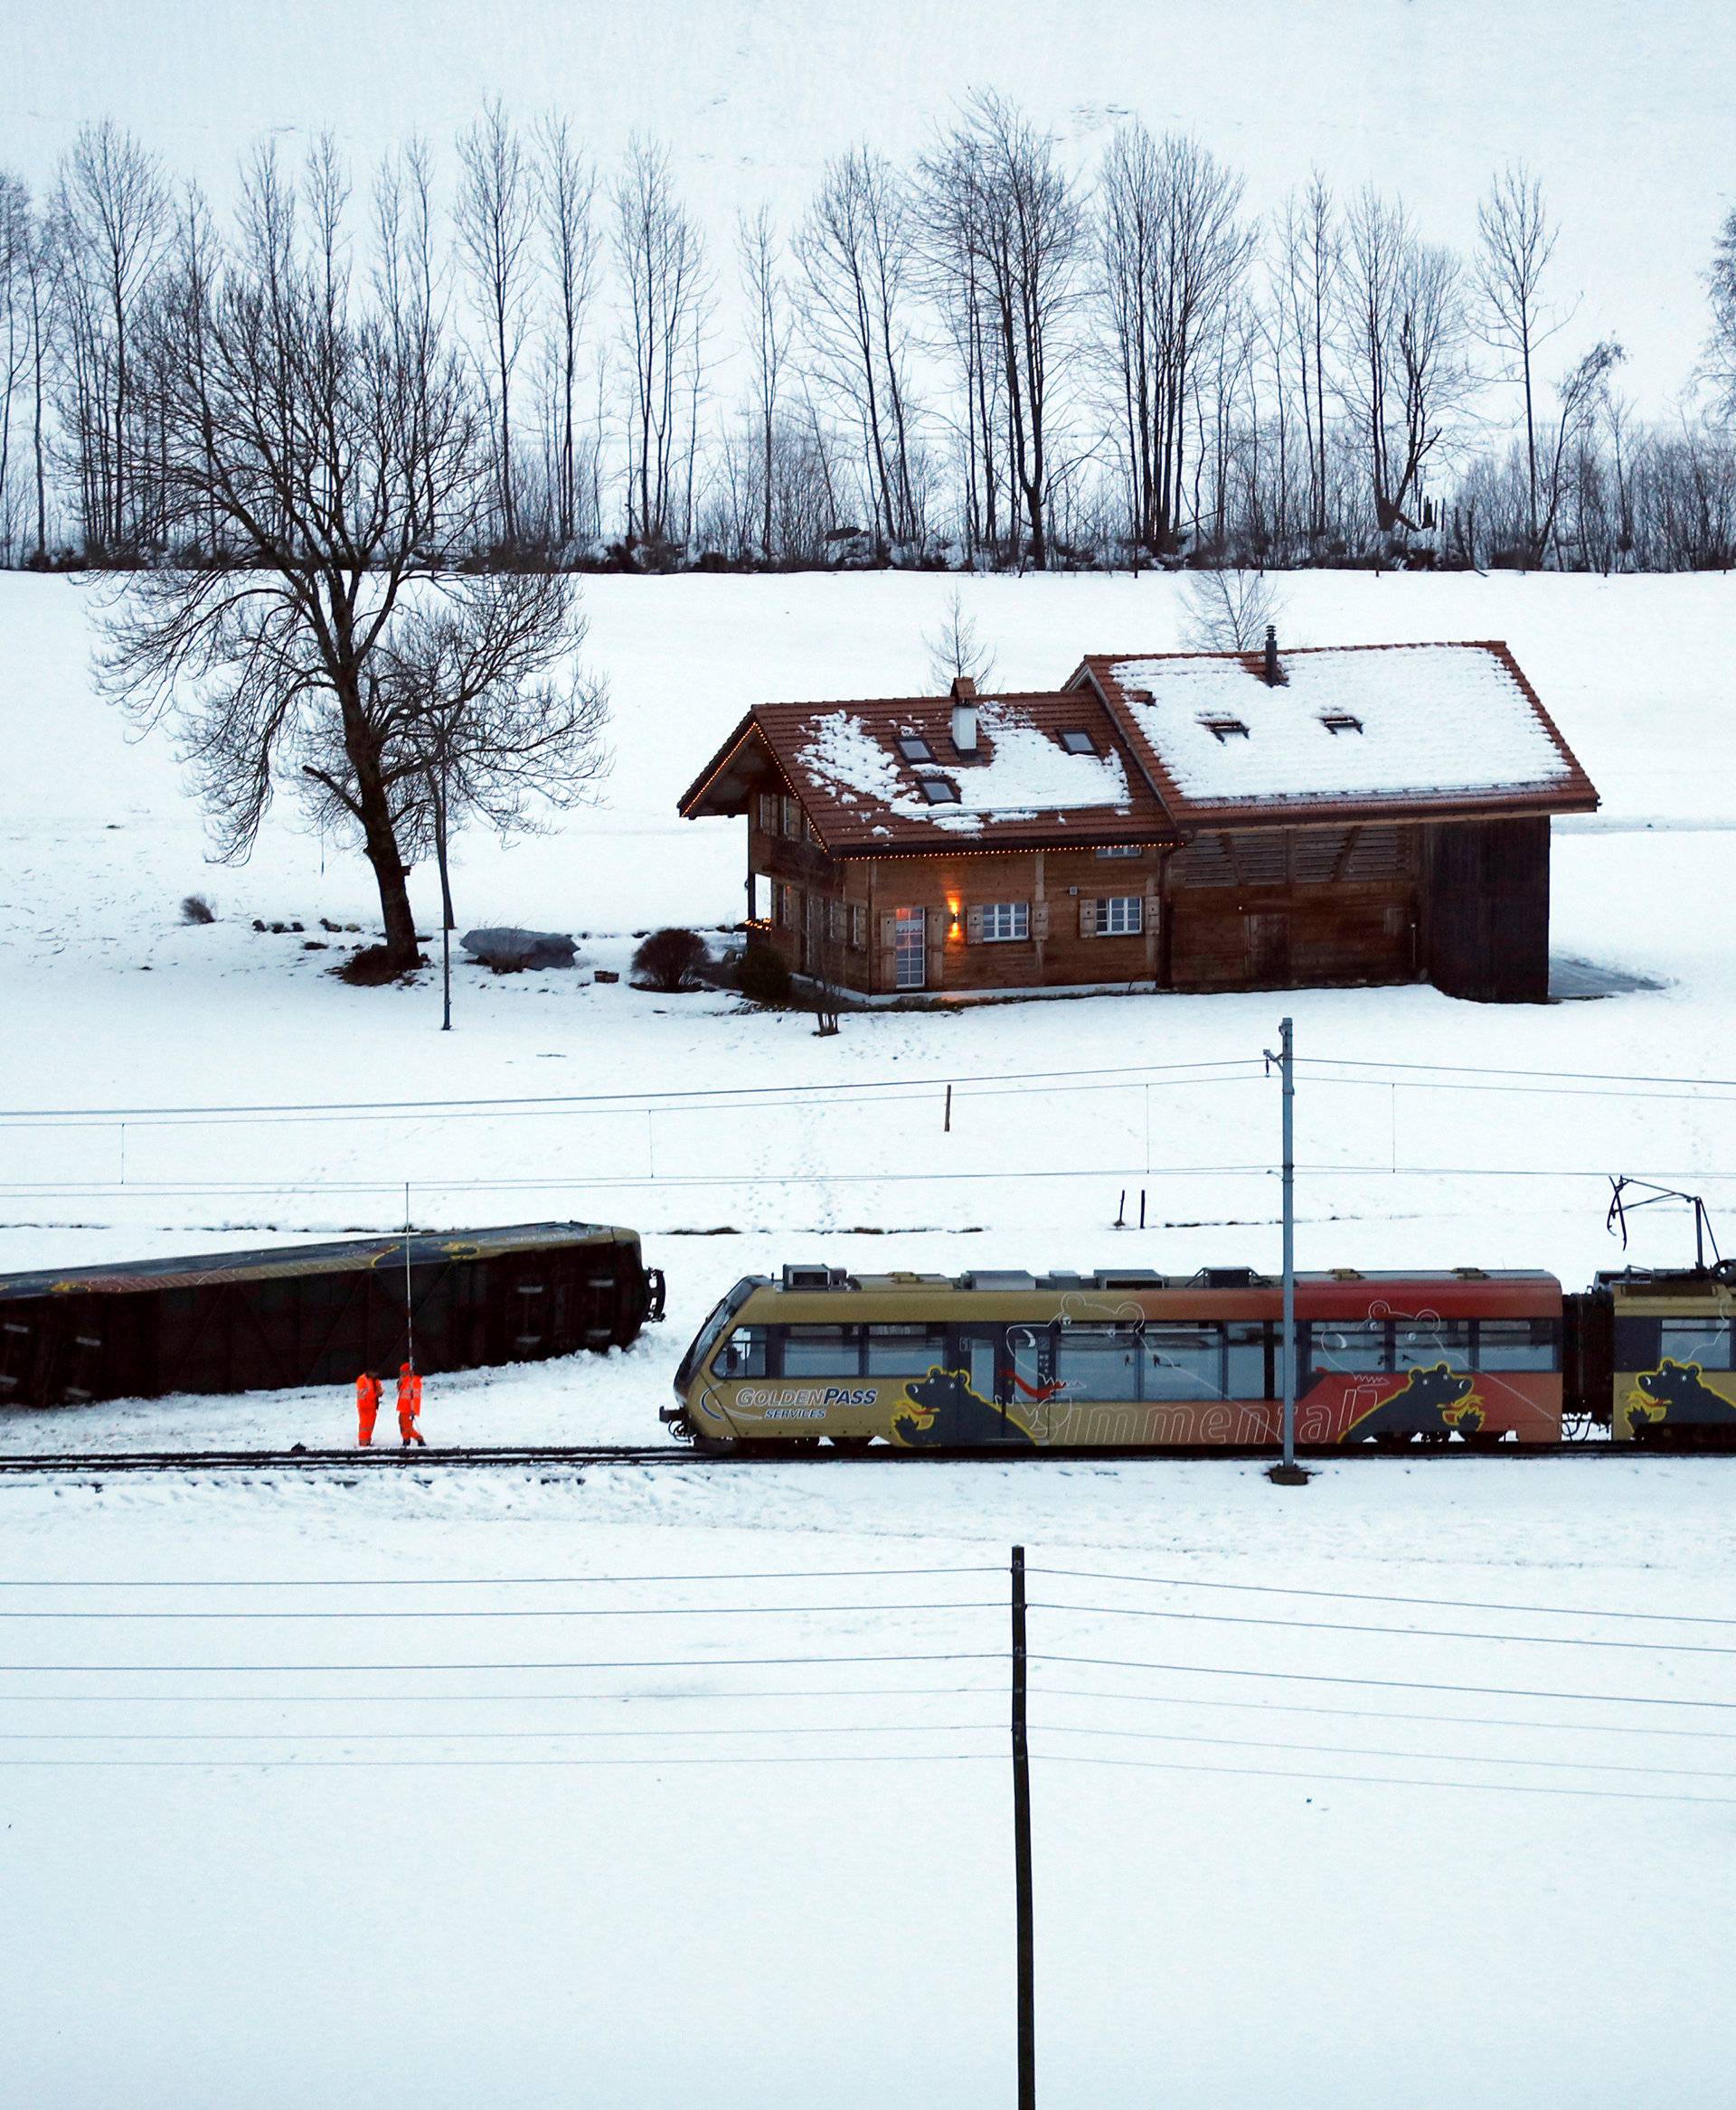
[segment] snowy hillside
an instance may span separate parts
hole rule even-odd
[[[1555,1080],[1556,1072],[1726,1076],[1736,1005],[1724,922],[1736,760],[1724,579],[1314,575],[1288,581],[1284,638],[1293,645],[1505,636],[1602,794],[1602,812],[1556,829],[1553,944],[1558,954],[1663,986],[1536,1010],[1472,1007],[1427,989],[1092,999],[942,1013],[852,1016],[838,1040],[815,1040],[806,1017],[749,1013],[723,996],[656,997],[569,973],[505,978],[459,967],[454,1033],[440,1035],[436,985],[369,994],[334,984],[321,920],[373,925],[370,880],[359,857],[307,834],[293,802],[279,802],[250,866],[212,869],[165,730],[137,737],[92,692],[89,586],[15,577],[0,579],[0,718],[12,766],[0,781],[0,939],[9,1025],[0,1048],[0,1104],[26,1110],[614,1095],[612,1102],[443,1116],[158,1126],[151,1116],[7,1132],[1,1257],[15,1267],[401,1220],[407,1180],[419,1221],[596,1215],[665,1234],[740,1230],[665,1251],[684,1323],[741,1267],[804,1244],[858,1258],[851,1231],[900,1232],[913,1261],[941,1257],[925,1233],[975,1227],[953,1258],[1025,1265],[1274,1258],[1276,1098],[1257,1061],[1288,1008],[1306,1061],[1299,1110],[1304,1263],[1483,1260],[1546,1264],[1568,1276],[1608,1261],[1601,1176],[1622,1170],[1730,1192],[1729,1097]],[[746,845],[740,823],[677,821],[675,798],[742,711],[755,700],[869,697],[924,685],[923,644],[951,583],[937,578],[596,579],[587,656],[611,682],[615,767],[599,805],[510,850],[467,837],[456,872],[459,924],[523,921],[580,933],[584,962],[624,968],[634,932],[673,918],[718,926],[741,915]],[[1055,577],[970,581],[967,598],[1009,689],[1061,679],[1087,648],[1136,655],[1180,642],[1175,580]],[[1153,1233],[1111,1232],[1121,1190],[1146,1187]],[[1520,1069],[1540,1075],[1496,1081],[1367,1064]],[[184,927],[179,901],[205,891],[220,920]],[[941,1135],[941,1079],[959,1082],[951,1132]],[[253,918],[303,923],[304,935],[256,935]],[[1675,1226],[1646,1225],[1659,1257],[1675,1250]],[[1011,1099],[995,1079],[1049,1073]],[[426,871],[412,884],[423,916],[435,906]],[[723,1109],[682,1093],[734,1091]]]
[[[1249,1464],[917,1463],[400,1471],[1,1480],[0,1823],[0,2100],[149,2110],[469,2110],[477,2103],[986,2110],[1010,2096],[1012,2005],[1005,1659],[1007,1546],[1032,1548],[1038,2050],[1045,2105],[1354,2110],[1721,2105],[1733,2054],[1725,1975],[1732,1540],[1723,1462],[1610,1455],[1332,1461],[1307,1489],[1276,1490]],[[448,1223],[587,1214],[638,1225],[670,1280],[670,1319],[623,1354],[429,1380],[429,1440],[653,1442],[680,1348],[733,1276],[792,1257],[884,1266],[1275,1263],[1277,1095],[1259,1060],[1285,1010],[1297,1022],[1301,1263],[1529,1262],[1577,1280],[1612,1260],[1603,1175],[1625,1170],[1736,1197],[1736,1084],[1630,1081],[1735,1078],[1736,986],[1727,931],[1736,753],[1726,579],[1307,577],[1286,582],[1289,643],[1505,637],[1605,800],[1555,837],[1555,950],[1653,987],[1528,1010],[1472,1007],[1428,989],[1088,999],[846,1018],[836,1040],[713,994],[666,999],[591,980],[654,922],[733,920],[746,861],[741,824],[678,823],[675,797],[747,704],[919,687],[948,579],[607,579],[588,587],[591,660],[613,685],[617,763],[601,805],[514,850],[467,841],[457,871],[460,923],[527,921],[582,933],[578,974],[458,975],[455,1032],[440,1034],[438,984],[363,992],[334,982],[328,923],[373,923],[365,867],[278,811],[250,868],[211,871],[165,734],[133,739],[91,691],[88,588],[8,576],[0,596],[0,1267],[234,1245],[401,1220]],[[1005,687],[1056,681],[1088,650],[1145,654],[1179,644],[1174,580],[1039,578],[966,586]],[[343,1442],[354,1424],[344,1395],[294,1393],[8,1416],[5,1448]],[[1637,1250],[1678,1257],[1685,1227],[1652,1215]],[[314,1118],[296,1105],[373,1100],[391,1111]],[[220,919],[179,921],[193,890]]]

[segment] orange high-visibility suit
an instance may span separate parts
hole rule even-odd
[[[401,1445],[424,1445],[424,1438],[416,1424],[421,1405],[422,1385],[420,1376],[407,1361],[401,1368],[397,1382],[396,1403]]]
[[[370,1372],[363,1372],[356,1380],[356,1392],[358,1420],[358,1446],[363,1447],[370,1446],[382,1394],[381,1380]]]

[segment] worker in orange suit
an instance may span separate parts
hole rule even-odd
[[[358,1445],[362,1447],[370,1447],[382,1394],[381,1380],[370,1371],[363,1371],[356,1380],[356,1393],[358,1421]]]
[[[424,1445],[424,1438],[417,1425],[417,1418],[420,1411],[422,1389],[420,1377],[407,1361],[401,1365],[397,1382],[396,1403],[401,1444],[405,1446]]]

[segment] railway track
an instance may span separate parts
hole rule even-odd
[[[916,1450],[883,1446],[849,1454],[816,1446],[703,1452],[673,1445],[654,1446],[458,1446],[431,1448],[194,1450],[0,1454],[0,1476],[107,1477],[114,1474],[263,1473],[321,1474],[455,1469],[628,1466],[707,1468],[771,1465],[910,1466],[925,1462],[1039,1465],[1044,1461],[1113,1463],[1187,1461],[1273,1462],[1270,1448],[1214,1446],[1151,1449]],[[1490,1456],[1606,1458],[1636,1455],[1635,1446],[1596,1440],[1549,1444],[1362,1446],[1303,1455],[1305,1465],[1331,1460],[1405,1462],[1468,1460]],[[1729,1446],[1673,1446],[1667,1455],[1680,1456],[1731,1455]]]

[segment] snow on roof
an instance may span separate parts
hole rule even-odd
[[[1318,649],[1283,655],[1283,683],[1269,686],[1252,661],[1235,656],[1117,661],[1112,671],[1133,720],[1184,797],[1197,803],[1323,799],[1551,787],[1574,772],[1506,662],[1481,645],[1421,645],[1376,650]]]
[[[932,764],[903,762],[855,713],[842,708],[813,721],[808,737],[794,757],[797,765],[844,805],[864,799],[907,821],[919,821],[957,834],[980,833],[986,822],[1034,818],[1035,815],[1107,808],[1124,814],[1130,810],[1130,794],[1119,754],[1070,754],[1051,732],[1009,702],[985,699],[976,705],[981,760],[960,761],[936,749]],[[931,804],[920,788],[922,777],[941,777],[958,789],[958,804]]]

